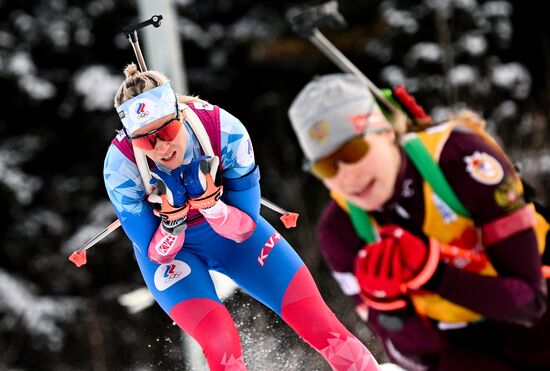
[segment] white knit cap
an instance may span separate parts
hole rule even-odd
[[[353,138],[365,132],[367,125],[367,118],[373,109],[375,102],[365,83],[352,74],[331,74],[315,78],[305,86],[292,103],[288,112],[289,119],[304,153],[307,159],[312,162],[323,158],[335,151],[343,144]]]

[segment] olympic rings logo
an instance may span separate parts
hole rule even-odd
[[[141,119],[147,117],[149,115],[149,111],[146,111],[141,113],[136,117],[139,119]]]

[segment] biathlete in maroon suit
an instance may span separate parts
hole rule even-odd
[[[328,75],[310,82],[293,103],[289,115],[312,171],[332,192],[333,198],[324,209],[317,228],[317,240],[323,256],[343,291],[353,299],[357,309],[381,341],[392,361],[412,370],[529,370],[550,369],[550,316],[547,310],[547,287],[542,275],[541,254],[545,249],[548,224],[524,199],[521,181],[504,153],[482,129],[482,121],[472,112],[461,113],[447,122],[417,133],[402,135],[398,146],[396,132],[380,111],[362,82],[349,75]],[[428,180],[414,155],[404,148],[413,138],[421,144],[465,210],[458,212],[436,184]],[[367,242],[366,225],[358,222],[357,211],[367,214],[368,225],[373,229],[374,239]],[[358,131],[357,117],[364,118]]]

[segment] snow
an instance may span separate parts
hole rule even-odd
[[[479,74],[475,68],[468,65],[457,65],[450,70],[448,75],[448,79],[450,83],[454,86],[465,86],[476,83]]]
[[[503,41],[510,41],[512,37],[513,33],[513,30],[511,22],[507,20],[503,19],[504,20],[500,20],[494,25],[494,29],[497,36]]]
[[[33,75],[28,75],[20,78],[18,82],[19,87],[24,91],[32,98],[37,101],[49,99],[55,96],[57,90],[54,84],[37,76]]]
[[[179,20],[178,29],[182,39],[187,40],[193,41],[196,45],[204,49],[210,48],[216,40],[220,39],[223,35],[224,31],[222,26],[214,24],[210,25],[206,30],[200,26],[196,23],[185,17],[181,17]]]
[[[18,326],[23,326],[30,333],[36,336],[42,336],[46,338],[45,345],[52,351],[61,349],[63,338],[63,332],[58,323],[72,321],[77,312],[83,305],[81,300],[69,297],[38,296],[34,294],[31,283],[14,277],[0,268],[0,312],[4,314],[0,319],[0,327],[9,330],[14,329]]]
[[[114,6],[114,1],[112,0],[94,0],[96,1],[91,1],[86,7],[87,11],[90,15],[94,17],[98,17],[102,14],[111,10]]]
[[[477,34],[466,34],[460,38],[459,43],[460,48],[465,51],[469,54],[473,56],[480,56],[486,53],[488,46],[486,38],[484,36]]]
[[[365,51],[368,55],[378,59],[378,60],[384,64],[386,64],[390,62],[392,55],[392,48],[390,44],[380,41],[382,40],[373,39],[367,41],[365,45]]]
[[[40,144],[40,138],[28,135],[13,138],[0,147],[0,173],[2,173],[2,177],[0,177],[0,183],[12,191],[16,198],[21,204],[26,205],[30,204],[34,198],[34,193],[40,189],[42,185],[42,180],[38,177],[27,174],[20,169],[20,165],[35,153]]]
[[[511,16],[513,12],[512,4],[506,1],[490,1],[482,5],[482,11],[486,17],[498,17],[507,18]]]
[[[440,47],[436,44],[431,42],[419,42],[412,47],[407,56],[405,60],[414,62],[418,61],[422,61],[431,63],[435,63],[441,60],[442,55],[442,51]]]
[[[62,245],[62,252],[67,253],[72,252],[96,235],[109,224],[116,219],[112,204],[109,201],[106,200],[98,202],[88,214],[89,219],[68,238]],[[109,237],[105,237],[104,242],[109,240]]]
[[[492,117],[491,118],[495,121],[500,122],[508,119],[517,117],[519,111],[518,106],[516,102],[511,100],[506,100],[501,103],[496,107],[492,113]]]
[[[11,58],[8,64],[8,71],[16,76],[21,76],[35,73],[36,67],[32,61],[30,54],[26,52],[20,51],[14,53]]]
[[[397,29],[403,30],[405,33],[410,34],[416,33],[418,31],[419,27],[417,20],[412,16],[411,12],[408,11],[398,10],[394,8],[387,8],[383,13],[383,17],[390,27]]]
[[[453,0],[452,2],[455,7],[455,8],[464,10],[469,12],[472,13],[478,9],[478,5],[477,0]]]
[[[382,80],[388,84],[388,86],[396,86],[402,84],[408,86],[406,82],[407,79],[404,72],[402,68],[394,65],[391,65],[386,67],[382,70],[381,75]]]
[[[491,71],[491,80],[494,85],[505,90],[509,91],[513,98],[522,100],[528,97],[531,87],[531,77],[527,69],[522,65],[518,63],[508,63],[494,66]]]
[[[68,45],[71,39],[70,30],[69,24],[64,20],[59,19],[55,19],[45,24],[46,26],[45,34],[46,34],[50,41],[56,48],[61,49],[65,49]]]
[[[10,33],[2,30],[0,30],[0,47],[7,48],[12,48],[15,44],[16,40],[14,36]]]
[[[12,55],[7,64],[7,72],[17,77],[19,87],[29,95],[33,99],[38,101],[52,98],[56,94],[57,90],[55,86],[50,82],[36,75],[37,71],[37,67],[33,62],[30,55],[26,52],[22,51],[18,51]]]
[[[102,110],[106,111],[113,109],[113,98],[123,80],[122,74],[118,75],[111,74],[105,66],[101,65],[92,65],[84,68],[78,72],[74,78],[73,83],[75,91],[84,97],[83,106],[87,111]]]
[[[30,239],[36,238],[40,237],[39,234],[44,226],[48,234],[53,235],[59,235],[64,231],[66,224],[62,216],[58,213],[54,211],[45,209],[36,209],[26,217],[23,222],[17,225],[17,229],[21,231],[21,234]]]
[[[15,14],[15,25],[18,31],[22,33],[23,34],[28,34],[33,31],[33,27],[35,23],[35,19],[30,15],[22,11],[20,11]]]

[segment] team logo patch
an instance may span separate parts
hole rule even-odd
[[[432,193],[432,199],[438,211],[443,219],[445,224],[449,224],[458,219],[458,217],[456,213],[442,200],[434,193]]]
[[[504,171],[501,164],[492,156],[484,152],[475,151],[471,156],[466,156],[464,160],[467,166],[466,167],[467,172],[471,175],[471,177],[480,183],[488,185],[494,185],[500,183],[504,176]]]
[[[282,237],[278,232],[274,232],[266,242],[261,250],[259,255],[257,259],[258,263],[262,266],[264,266],[265,262],[267,259],[270,253],[273,249],[275,245]]]
[[[135,122],[140,121],[142,122],[148,119],[148,117],[154,117],[157,111],[155,103],[149,99],[144,99],[134,102],[131,106],[129,110],[129,115],[131,120]]]
[[[248,139],[240,142],[239,147],[237,151],[236,161],[240,166],[245,167],[250,166],[254,161],[254,157],[252,145],[250,139]]]
[[[189,265],[182,261],[178,260],[174,260],[171,264],[163,264],[158,267],[155,273],[154,278],[154,282],[155,286],[159,291],[163,291],[167,289],[179,281],[187,276],[191,273],[191,269]]]
[[[313,140],[319,143],[323,143],[327,140],[329,132],[329,126],[327,121],[323,121],[316,123],[309,131],[309,137]]]
[[[123,130],[119,130],[117,133],[116,138],[117,141],[121,142],[126,136]]]
[[[523,194],[520,183],[512,177],[506,177],[502,183],[497,188],[494,193],[494,197],[497,204],[501,207],[509,211],[513,211],[519,209],[524,203]]]
[[[367,113],[363,114],[359,114],[351,116],[348,117],[354,128],[355,133],[359,134],[365,131],[365,130],[368,125],[368,119],[369,115],[370,114]]]
[[[195,108],[199,110],[203,110],[212,111],[214,108],[214,106],[208,103],[204,102],[194,102],[193,104]]]

